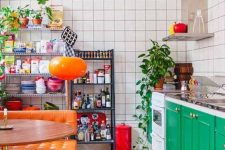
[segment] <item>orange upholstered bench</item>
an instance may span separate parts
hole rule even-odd
[[[77,130],[77,115],[75,111],[67,110],[54,110],[50,111],[51,110],[47,111],[9,111],[8,114],[8,119],[25,119],[38,120],[42,120],[53,121],[67,124],[71,125],[71,126],[74,130],[74,134],[76,134]],[[11,146],[7,149],[12,150],[77,150],[77,144],[76,140],[72,140],[60,139],[61,140],[57,140],[49,142],[40,143],[36,144],[32,144],[15,146]],[[3,117],[3,112],[0,112],[0,119],[4,118]]]

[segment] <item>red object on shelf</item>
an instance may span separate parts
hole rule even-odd
[[[117,125],[116,128],[116,150],[131,150],[131,131],[132,127],[124,124],[119,124],[121,125]]]
[[[186,24],[182,23],[176,23],[174,26],[174,32],[177,33],[187,33],[188,29],[188,26]]]
[[[19,100],[11,100],[13,101],[10,100],[6,102],[6,108],[9,110],[21,110],[22,108],[22,102]]]

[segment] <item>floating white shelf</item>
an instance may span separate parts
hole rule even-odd
[[[214,33],[198,33],[200,34],[192,33],[175,33],[175,34],[168,36],[164,38],[163,37],[163,41],[197,41],[209,38],[214,37]]]

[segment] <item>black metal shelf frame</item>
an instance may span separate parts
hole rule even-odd
[[[82,141],[78,141],[78,144],[111,144],[111,150],[116,150],[116,145],[115,140],[116,142],[115,119],[115,88],[114,71],[114,50],[111,50],[111,57],[109,58],[82,58],[85,60],[104,60],[109,61],[109,62],[111,65],[111,83],[98,84],[92,83],[88,84],[88,83],[81,84],[71,83],[71,91],[74,91],[74,87],[77,86],[81,86],[79,85],[86,86],[91,85],[95,86],[104,85],[104,86],[106,85],[111,87],[111,108],[104,108],[86,109],[80,109],[75,111],[80,112],[88,112],[105,111],[110,111],[111,113],[111,126],[112,140],[106,141],[92,141],[86,142]],[[71,92],[71,101],[73,98],[73,92]],[[72,108],[72,101],[71,103],[71,110]]]

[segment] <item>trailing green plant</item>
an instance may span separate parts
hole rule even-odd
[[[20,26],[19,20],[18,17],[18,13],[10,7],[8,6],[6,7],[2,7],[0,10],[0,29],[1,35],[5,33],[6,32],[8,32],[18,30],[18,29]]]
[[[135,148],[138,149],[148,150],[148,143],[149,145],[147,138],[145,140],[143,137],[147,136],[148,129],[148,125],[151,124],[152,116],[151,103],[152,91],[157,82],[162,78],[166,77],[165,76],[168,72],[169,68],[174,67],[175,63],[170,55],[170,47],[164,44],[160,46],[158,42],[151,40],[153,46],[144,53],[138,56],[138,58],[142,58],[142,61],[140,66],[139,66],[142,72],[142,79],[138,80],[136,84],[139,88],[136,93],[141,97],[141,103],[136,108],[138,111],[138,113],[134,115],[134,116],[138,122],[138,128],[140,128],[143,134],[142,133],[143,136],[138,137],[137,141],[136,142]]]
[[[18,7],[17,10],[19,17],[20,18],[28,18],[30,16],[31,12],[31,10],[27,7],[30,5],[27,5],[23,7]]]

